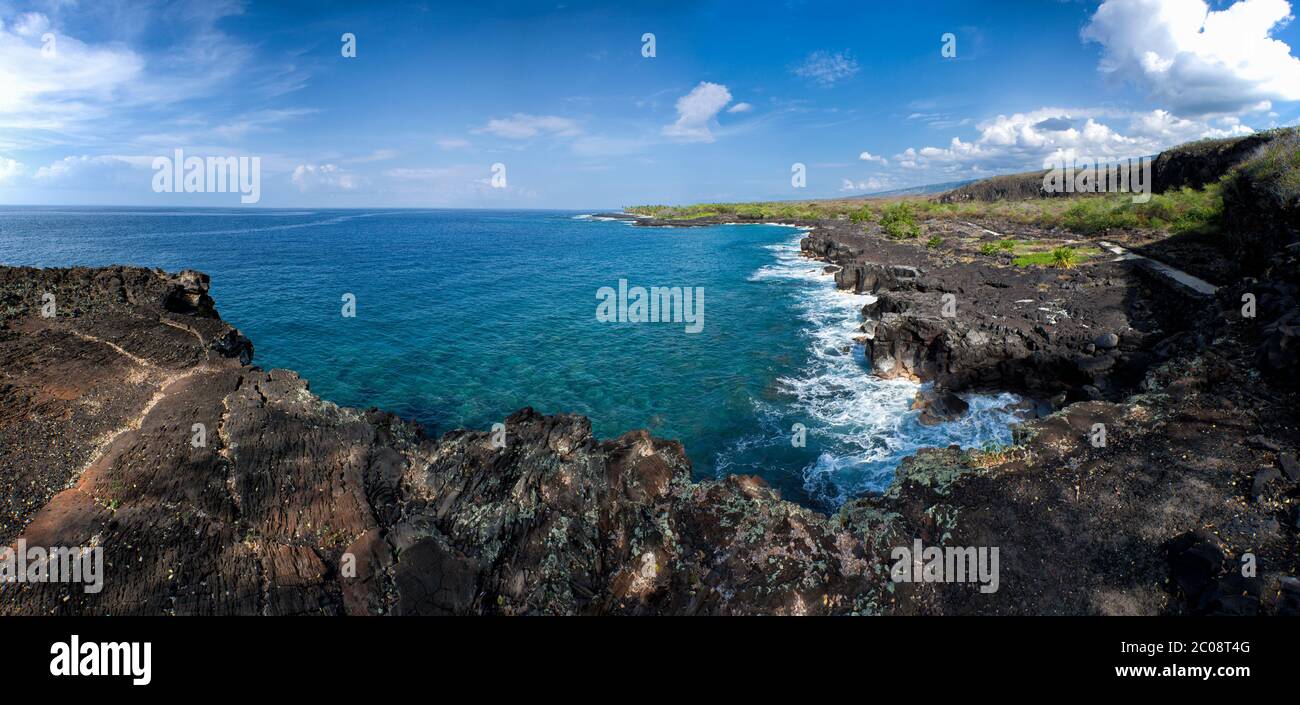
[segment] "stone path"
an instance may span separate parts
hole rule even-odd
[[[1113,261],[1133,260],[1200,295],[1207,296],[1214,296],[1217,291],[1217,287],[1188,273],[1163,263],[1132,252],[1120,246],[1100,240],[1097,244],[1118,256]]]

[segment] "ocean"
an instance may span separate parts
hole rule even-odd
[[[726,225],[701,228],[639,228],[574,212],[438,210],[295,210],[0,207],[0,263],[41,267],[122,264],[207,272],[220,315],[254,341],[256,365],[297,370],[320,396],[343,405],[381,408],[422,423],[435,435],[461,426],[486,430],[520,407],[587,415],[597,436],[608,438],[638,427],[683,442],[698,478],[740,473],[760,475],[789,499],[829,511],[851,497],[886,488],[901,458],[925,446],[978,446],[1010,442],[1014,395],[968,395],[973,411],[955,422],[925,428],[909,408],[919,385],[873,378],[857,337],[864,297],[837,291],[820,264],[799,257],[799,230],[778,225]],[[679,287],[704,293],[704,326],[692,334],[684,322],[604,322],[595,315],[602,287],[618,288],[621,279],[630,287]],[[355,298],[355,317],[343,316],[348,294]],[[792,440],[804,428],[802,447]]]

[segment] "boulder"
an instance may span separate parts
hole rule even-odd
[[[918,393],[916,398],[912,405],[912,409],[920,409],[919,422],[924,425],[930,426],[959,418],[969,410],[969,404],[959,396],[949,391],[927,389]]]

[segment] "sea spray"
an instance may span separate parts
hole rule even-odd
[[[755,399],[756,413],[767,418],[770,437],[741,439],[718,460],[720,471],[735,472],[736,458],[746,450],[789,443],[788,422],[805,424],[809,447],[818,449],[817,458],[801,469],[805,491],[818,502],[834,508],[852,497],[887,488],[901,459],[925,447],[945,447],[952,444],[970,448],[1011,442],[1011,427],[1021,419],[1011,409],[1020,399],[1013,394],[969,395],[970,411],[959,419],[933,426],[920,425],[911,405],[922,385],[904,380],[884,380],[874,376],[864,346],[854,341],[861,336],[861,309],[875,297],[837,290],[831,277],[822,272],[823,264],[801,256],[799,238],[768,246],[776,261],[755,271],[750,280],[783,280],[797,283],[799,290],[796,309],[801,320],[801,333],[809,348],[808,362],[795,373],[777,379],[784,400]]]

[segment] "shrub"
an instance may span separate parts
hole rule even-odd
[[[849,216],[850,220],[854,222],[864,223],[873,221],[875,217],[874,211],[868,206],[863,206],[861,209],[851,212]]]
[[[943,240],[940,236],[932,236],[926,243],[926,249],[936,249],[942,244]]]
[[[920,229],[916,221],[916,215],[913,207],[909,202],[901,201],[883,207],[880,216],[880,223],[885,233],[893,239],[905,239],[920,236]]]

